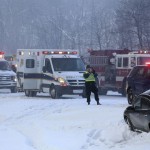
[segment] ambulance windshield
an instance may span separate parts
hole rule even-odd
[[[11,70],[9,65],[7,61],[0,61],[0,70]]]
[[[85,69],[84,64],[80,58],[52,58],[53,68],[54,66],[54,71],[85,71]]]

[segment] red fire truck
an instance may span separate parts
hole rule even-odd
[[[116,91],[120,93],[124,96],[126,95],[126,77],[131,69],[136,65],[142,65],[146,63],[146,62],[150,62],[150,51],[145,50],[133,51],[126,49],[122,50],[90,50],[89,53],[90,55],[86,57],[83,58],[83,62],[84,61],[86,65],[89,65],[93,67],[98,74],[99,81],[98,85],[99,89],[99,93],[105,95],[108,93],[106,92],[110,90],[112,91]]]

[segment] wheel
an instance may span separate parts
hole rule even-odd
[[[17,87],[13,87],[9,90],[11,90],[11,93],[17,93]]]
[[[135,96],[134,95],[132,89],[129,89],[127,92],[127,96],[128,104],[132,104]]]
[[[129,128],[131,131],[135,131],[134,127],[133,127],[132,123],[128,117],[124,118],[126,119],[126,123],[128,124]]]
[[[35,91],[30,91],[30,95],[31,97],[35,97],[37,94],[37,92]]]
[[[29,96],[29,91],[27,90],[25,90],[25,94],[28,98]]]
[[[50,93],[51,98],[56,99],[60,97],[62,95],[60,94],[59,94],[55,86],[51,86],[50,89],[49,93]]]

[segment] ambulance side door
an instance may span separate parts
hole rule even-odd
[[[50,85],[54,80],[53,75],[53,71],[51,62],[49,58],[45,58],[44,62],[43,71],[43,80],[42,85],[44,93],[45,92],[49,92],[49,89]]]

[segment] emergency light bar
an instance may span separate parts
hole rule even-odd
[[[150,54],[150,51],[148,50],[138,50],[140,51],[135,51],[128,53],[131,54]]]
[[[53,54],[58,54],[59,55],[63,54],[72,55],[76,55],[77,53],[77,51],[71,51],[73,52],[67,51],[43,51],[42,53],[46,55]]]
[[[150,51],[146,50],[141,50],[137,53],[142,54],[150,54]]]

